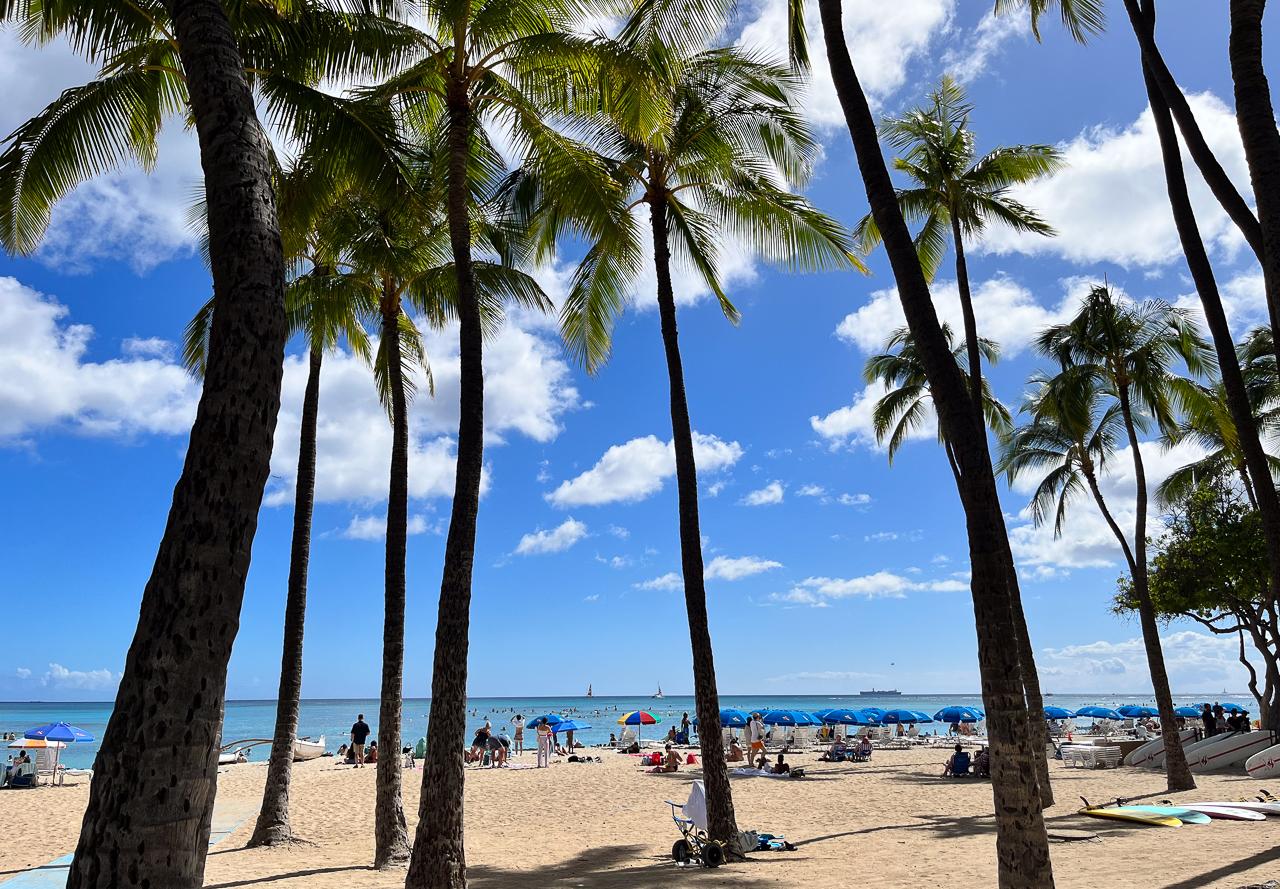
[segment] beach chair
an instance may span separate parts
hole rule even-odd
[[[626,748],[637,742],[637,735],[636,730],[630,727],[624,727],[618,741],[618,746],[622,748]]]
[[[20,765],[17,772],[13,777],[9,778],[5,786],[7,788],[27,788],[37,786],[38,779],[35,762]]]
[[[35,751],[34,765],[37,783],[46,780],[50,785],[62,784],[62,774],[63,768],[57,764],[56,750],[51,748],[40,748]]]

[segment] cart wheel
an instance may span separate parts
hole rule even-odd
[[[683,865],[687,863],[692,856],[692,846],[686,839],[680,839],[674,843],[671,852],[673,860],[677,863]]]
[[[713,868],[718,867],[725,863],[725,853],[723,848],[720,844],[713,842],[709,842],[703,846],[701,857],[704,865],[709,868]]]

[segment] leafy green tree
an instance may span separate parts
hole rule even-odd
[[[795,104],[801,81],[787,68],[740,47],[705,48],[688,46],[688,33],[674,37],[664,14],[678,18],[686,30],[693,6],[676,4],[660,13],[641,8],[608,51],[646,71],[646,84],[633,89],[652,95],[651,123],[625,106],[576,121],[576,128],[603,156],[629,206],[621,224],[593,240],[573,280],[561,319],[569,349],[592,372],[608,357],[613,324],[643,268],[646,236],[652,246],[661,332],[667,364],[677,485],[682,570],[693,660],[695,694],[711,837],[728,842],[737,831],[722,745],[712,643],[707,615],[693,434],[678,333],[671,257],[685,260],[701,282],[715,295],[726,317],[735,322],[739,315],[723,286],[718,265],[719,250],[727,237],[736,237],[769,260],[796,270],[861,267],[841,226],[787,188],[805,183],[818,149]],[[631,210],[647,210],[648,233]]]
[[[894,160],[894,168],[907,176],[913,185],[897,190],[898,203],[907,222],[920,224],[914,241],[927,280],[932,280],[946,251],[948,238],[954,250],[956,274],[963,319],[971,392],[982,387],[981,354],[965,253],[965,239],[980,235],[989,223],[996,222],[1021,231],[1047,236],[1055,235],[1053,228],[1033,210],[1011,197],[1010,189],[1058,171],[1063,164],[1058,150],[1049,145],[1020,145],[993,149],[980,157],[976,155],[976,139],[968,124],[973,110],[962,85],[945,76],[930,97],[930,106],[914,109],[899,117],[886,117],[880,126],[881,138],[904,154]],[[865,253],[876,247],[882,238],[870,212],[855,225],[854,234]]]
[[[855,152],[871,211],[882,236],[908,326],[917,345],[940,420],[960,470],[959,495],[964,508],[971,555],[971,586],[978,643],[978,658],[992,747],[998,879],[1002,889],[1046,889],[1054,884],[1043,816],[1035,736],[1044,714],[1029,712],[1026,645],[1008,645],[1026,636],[1012,557],[983,422],[938,321],[929,288],[879,144],[875,121],[849,52],[844,33],[842,0],[818,0],[828,64]],[[804,0],[788,0],[788,37],[793,63],[800,69],[809,65]]]
[[[863,375],[867,383],[881,383],[887,391],[873,407],[873,426],[878,444],[888,443],[888,456],[890,463],[910,434],[927,423],[932,412],[928,381],[908,327],[894,330],[887,342],[883,353],[871,356],[865,362]],[[999,436],[1007,435],[1012,430],[1012,419],[1007,407],[994,396],[988,381],[984,377],[982,384],[984,414],[987,425]],[[943,331],[959,366],[967,372],[967,344],[954,344],[954,337],[949,325],[943,323]],[[979,347],[989,364],[995,364],[999,356],[999,346],[993,341],[981,337]],[[959,469],[951,449],[939,425],[938,435],[953,475],[958,477]]]
[[[1166,747],[1166,771],[1170,790],[1192,789],[1195,785],[1182,752],[1155,614],[1148,595],[1147,554],[1148,485],[1138,432],[1150,423],[1167,432],[1175,427],[1171,395],[1172,365],[1182,360],[1192,374],[1202,374],[1214,368],[1212,352],[1185,312],[1153,299],[1137,305],[1120,304],[1105,285],[1090,290],[1079,311],[1070,321],[1044,329],[1037,337],[1037,350],[1058,363],[1063,373],[1057,385],[1066,392],[1064,402],[1076,408],[1073,431],[1082,426],[1079,405],[1089,405],[1087,394],[1101,393],[1115,402],[1133,463],[1136,488],[1132,552],[1126,551],[1138,601],[1143,636]]]
[[[1280,712],[1280,621],[1270,599],[1266,544],[1259,515],[1229,480],[1215,479],[1201,484],[1176,503],[1155,546],[1149,572],[1150,597],[1157,615],[1164,620],[1191,619],[1217,635],[1239,637],[1240,660],[1250,674],[1249,686],[1259,704],[1259,717],[1263,726],[1275,731]],[[1115,602],[1117,611],[1130,614],[1141,607],[1130,579],[1121,578]],[[1245,653],[1246,636],[1263,664],[1263,689],[1258,688],[1258,671]]]

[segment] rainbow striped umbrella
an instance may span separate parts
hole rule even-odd
[[[637,726],[637,742],[639,738],[639,727],[645,725],[653,725],[662,721],[661,717],[653,714],[648,711],[638,710],[623,714],[616,722],[621,725]]]

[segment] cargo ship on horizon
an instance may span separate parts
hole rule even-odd
[[[896,689],[873,689],[871,690],[864,690],[859,692],[859,696],[901,696],[902,692]]]

